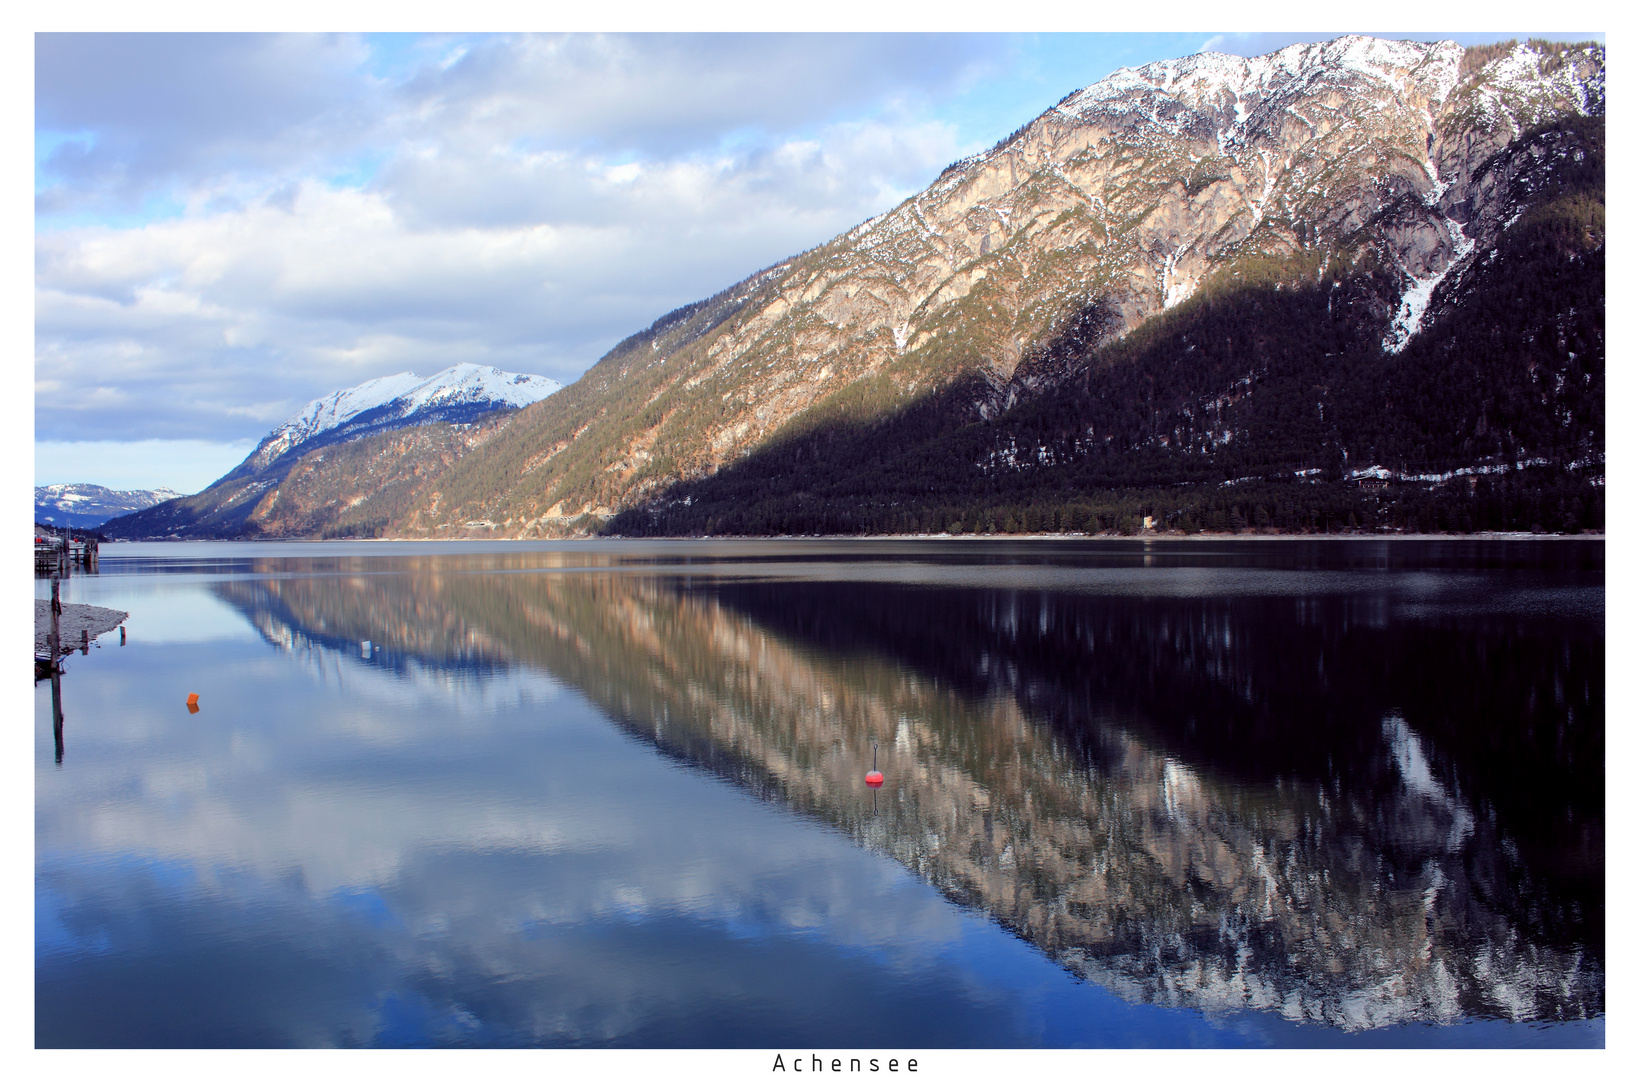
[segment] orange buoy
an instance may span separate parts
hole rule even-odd
[[[873,788],[880,787],[883,783],[884,779],[883,774],[877,768],[877,747],[874,742],[873,768],[865,775],[864,780],[867,785]]]
[[[191,714],[199,712],[199,695],[196,693],[190,693],[186,700],[186,705],[188,710]]]

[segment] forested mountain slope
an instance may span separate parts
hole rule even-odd
[[[1602,524],[1604,399],[1604,169],[1600,123],[1580,118],[1529,133],[1484,166],[1524,198],[1509,203],[1511,226],[1488,238],[1488,257],[1467,263],[1436,290],[1425,327],[1394,352],[1375,339],[1376,277],[1315,252],[1242,260],[1214,274],[1193,297],[1104,348],[1067,334],[1017,370],[1006,391],[1016,403],[988,419],[968,415],[988,386],[976,378],[876,423],[819,417],[714,476],[678,486],[668,501],[619,515],[614,526],[625,533],[1132,530],[1152,515],[1158,525],[1191,531],[1251,526],[1296,530],[1378,525],[1423,530],[1595,528]]]
[[[984,155],[954,165],[926,193],[624,343],[570,391],[540,407],[442,480],[444,518],[487,519],[509,536],[604,530],[626,533],[867,531],[1120,527],[1145,515],[1186,528],[1262,524],[1298,529],[1378,522],[1413,527],[1593,527],[1602,520],[1604,349],[1604,50],[1533,43],[1485,50],[1350,37],[1248,60],[1206,54],[1120,73],[1067,99]]]

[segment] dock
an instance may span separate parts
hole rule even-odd
[[[95,536],[80,538],[36,534],[35,540],[35,573],[40,574],[57,574],[65,577],[73,566],[78,565],[90,571],[97,571],[99,541]]]

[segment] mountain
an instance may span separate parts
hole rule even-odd
[[[1249,59],[1208,53],[1124,70],[1074,93],[985,152],[951,164],[928,189],[840,236],[662,318],[617,346],[576,382],[458,456],[435,476],[425,463],[386,517],[348,509],[335,520],[395,536],[1073,531],[1167,529],[1599,529],[1604,517],[1604,47],[1532,42],[1480,47],[1346,37]],[[340,465],[311,483],[340,492],[351,483]]]
[[[468,423],[500,408],[519,409],[540,400],[563,388],[557,381],[539,375],[506,373],[496,368],[466,363],[453,366],[425,380],[410,372],[375,379],[316,400],[268,435],[237,470],[262,475],[282,462],[289,463],[319,447],[390,430],[430,423]]]
[[[177,497],[178,493],[166,488],[151,490],[115,490],[95,484],[60,484],[35,487],[35,520],[62,527],[95,528],[113,517],[138,511]]]
[[[506,417],[563,389],[556,380],[463,362],[426,379],[409,372],[383,377],[316,399],[270,433],[240,465],[197,495],[176,498],[109,522],[103,532],[120,538],[211,537],[306,535],[328,527],[341,508],[383,515],[382,506],[395,507],[420,476],[439,472],[506,423]],[[326,458],[348,466],[316,484],[308,481]],[[389,475],[368,466],[374,452],[383,447],[392,463]],[[284,486],[293,471],[303,480],[294,491]]]
[[[428,535],[468,520],[496,521],[505,535],[1124,529],[1152,518],[1183,530],[1259,525],[1298,530],[1377,524],[1406,528],[1586,528],[1601,524],[1604,468],[1604,49],[1533,43],[1477,48],[1348,37],[1251,59],[1205,54],[1120,72],[1069,97],[985,153],[953,164],[929,189],[825,245],[781,263],[628,339],[542,409],[460,462],[438,483],[441,501],[399,524],[405,535]]]

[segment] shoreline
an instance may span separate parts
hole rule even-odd
[[[59,621],[58,656],[65,656],[82,648],[81,636],[84,631],[86,645],[96,641],[98,637],[119,627],[129,616],[128,612],[85,604],[63,603]],[[35,599],[35,656],[41,658],[49,656],[50,599]]]
[[[1112,533],[1071,533],[971,534],[928,533],[910,534],[793,534],[669,536],[481,537],[395,537],[314,539],[293,537],[242,539],[205,538],[189,539],[110,540],[104,550],[134,544],[313,544],[466,543],[549,543],[738,541],[808,540],[815,541],[892,541],[903,540],[980,542],[993,541],[1053,541],[1086,540],[1151,542],[1270,541],[1547,541],[1606,540],[1605,531],[1575,534],[1512,532],[1365,534],[1361,533],[1280,534],[1272,533],[1138,533],[1128,536]]]

